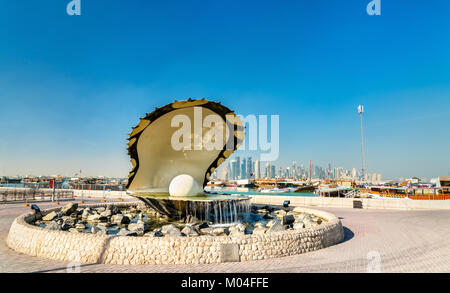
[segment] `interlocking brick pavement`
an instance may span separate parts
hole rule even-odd
[[[366,272],[369,264],[368,253],[375,252],[379,254],[381,262],[379,267],[382,272],[450,272],[450,211],[408,211],[386,210],[371,210],[328,208],[315,208],[330,212],[340,217],[345,229],[345,240],[340,244],[321,250],[304,254],[268,260],[233,263],[198,265],[141,265],[133,266],[94,264],[83,264],[80,272],[140,272],[159,273],[166,272],[180,273],[184,272],[195,273],[207,273],[272,272],[276,273],[305,272]],[[0,204],[0,272],[66,272],[67,263],[63,262],[37,258],[15,252],[7,247],[5,242],[10,225],[15,217],[29,211],[29,207],[25,207],[21,204]],[[38,205],[43,209],[53,206],[47,202]]]

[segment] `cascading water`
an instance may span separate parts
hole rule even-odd
[[[215,224],[229,224],[238,222],[246,218],[250,214],[251,202],[248,197],[234,197],[212,196],[207,199],[183,199],[163,197],[142,196],[134,195],[148,206],[161,214],[170,217],[168,218],[179,220],[187,218],[188,216],[195,217],[197,220],[211,222]]]
[[[246,217],[250,212],[250,205],[251,207],[250,199],[230,199],[226,200],[198,201],[185,201],[185,215],[189,215],[193,216],[202,221],[210,221],[216,224],[225,224],[236,223],[241,219]]]

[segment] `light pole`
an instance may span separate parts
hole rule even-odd
[[[365,178],[365,163],[364,152],[364,148],[363,129],[363,119],[364,107],[363,105],[359,105],[358,108],[358,112],[360,116],[361,137],[361,146],[362,164],[362,173],[361,175],[363,181]]]

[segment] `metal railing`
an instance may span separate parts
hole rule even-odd
[[[25,202],[49,200],[56,201],[63,199],[74,199],[74,190],[53,189],[55,190],[50,189],[28,188],[8,188],[0,188],[0,203],[15,202]]]

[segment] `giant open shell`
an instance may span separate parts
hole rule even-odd
[[[156,156],[162,156],[159,153],[149,154],[152,150],[144,144],[160,143],[167,139],[175,129],[167,122],[162,125],[158,125],[157,121],[161,119],[169,119],[168,114],[172,114],[178,113],[183,114],[193,110],[196,107],[200,107],[208,113],[213,113],[218,115],[230,129],[229,135],[225,141],[222,149],[218,150],[211,162],[204,162],[208,167],[202,171],[202,181],[197,174],[198,183],[205,186],[209,180],[212,173],[242,144],[244,137],[244,128],[241,120],[233,111],[217,102],[209,101],[204,99],[194,100],[190,99],[186,101],[176,101],[156,109],[152,112],[146,114],[132,130],[128,138],[128,151],[133,167],[129,174],[127,189],[131,191],[152,192],[154,188],[158,193],[167,191],[171,178],[161,179],[161,172],[170,173],[174,173],[172,169],[177,167],[175,162],[168,166],[160,166],[160,164],[146,166],[140,161],[140,157],[153,158],[161,158]],[[148,178],[139,176],[140,172],[144,172],[144,168],[154,168],[156,174],[147,169],[153,175]],[[196,166],[194,161],[190,163],[188,159],[183,161],[185,167],[190,165],[194,170]],[[233,139],[233,149],[226,149],[227,141]],[[157,125],[158,129],[158,135],[152,134],[152,125]],[[233,118],[231,122],[225,118],[230,114]],[[154,185],[151,180],[160,182]],[[197,154],[203,161],[202,154]],[[211,160],[211,153],[208,159]],[[167,148],[172,147],[167,144]],[[157,170],[164,170],[160,172]]]

